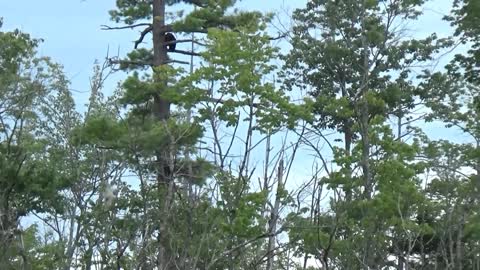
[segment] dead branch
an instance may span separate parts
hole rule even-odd
[[[153,62],[134,61],[128,60],[123,60],[115,59],[109,58],[111,59],[108,59],[109,64],[112,65],[118,64],[121,65],[123,64],[128,65],[147,66],[153,66]]]
[[[169,52],[172,52],[186,55],[195,56],[200,56],[200,54],[198,53],[188,51],[180,50],[176,50],[172,51]]]
[[[144,37],[149,33],[152,31],[153,27],[154,26],[150,25],[142,31],[138,40],[136,40],[134,44],[134,48],[137,49],[138,45],[142,42],[143,42]]]
[[[281,34],[275,37],[271,37],[268,39],[273,41],[274,40],[284,39],[283,38],[287,37],[288,34],[286,33],[282,33],[284,34]]]
[[[153,62],[134,61],[128,60],[122,60],[109,58],[108,61],[109,65],[127,65],[146,66],[153,66]],[[161,63],[162,64],[166,64],[175,63],[187,65],[191,63],[189,62],[178,60],[168,60]]]
[[[213,102],[219,104],[224,104],[226,101],[220,98],[207,97],[207,98],[202,101],[211,102]],[[245,104],[245,106],[252,106],[254,108],[259,108],[260,106],[260,104],[258,103],[253,103],[251,104]]]
[[[169,60],[161,63],[163,64],[176,63],[181,64],[190,65],[190,62],[178,60]]]
[[[193,39],[182,39],[180,40],[178,39],[176,40],[162,43],[165,45],[175,44],[180,43],[190,43],[192,42],[198,45],[205,46],[207,45],[205,44]]]
[[[138,23],[140,24],[129,25],[117,27],[113,27],[106,25],[101,25],[101,30],[110,30],[127,29],[133,29],[137,27],[146,26],[151,26],[151,24],[149,23]]]
[[[197,0],[192,0],[191,3],[198,7],[203,8],[207,7],[207,4],[205,2],[207,1]]]
[[[214,264],[220,259],[230,255],[230,254],[239,249],[247,246],[257,241],[265,238],[271,236],[275,236],[281,234],[285,229],[285,227],[281,228],[275,232],[271,233],[264,233],[256,237],[239,244],[230,249],[225,251],[219,256],[211,262],[210,261],[210,265]]]

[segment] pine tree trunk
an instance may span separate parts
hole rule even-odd
[[[162,210],[159,219],[159,225],[157,255],[157,265],[158,269],[163,270],[169,269],[171,257],[167,249],[169,241],[167,237],[169,213],[173,192],[173,182],[171,178],[170,149],[157,149],[157,179],[160,198],[159,206]],[[168,59],[166,47],[163,45],[165,33],[165,0],[153,0],[153,20],[152,24],[153,44],[153,64],[154,68],[158,67],[166,63]],[[170,102],[161,97],[161,93],[156,93],[154,97],[153,113],[157,120],[166,123],[170,115]],[[166,80],[157,82],[165,89],[167,85]]]

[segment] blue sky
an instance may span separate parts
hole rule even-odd
[[[17,28],[32,35],[36,38],[41,38],[45,40],[39,47],[39,53],[44,56],[50,56],[55,61],[62,64],[68,77],[71,81],[71,87],[76,97],[83,97],[88,95],[89,81],[95,59],[103,59],[109,47],[111,51],[117,51],[119,48],[122,53],[129,49],[129,41],[134,39],[134,32],[100,31],[100,25],[109,23],[108,10],[114,6],[114,0],[89,1],[73,0],[69,1],[55,0],[38,1],[19,0],[15,1],[0,1],[0,16],[4,17],[4,30],[10,30]]]

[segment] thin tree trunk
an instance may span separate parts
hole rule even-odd
[[[283,192],[284,187],[283,186],[283,176],[284,166],[283,159],[280,159],[279,166],[278,165],[277,184],[276,196],[275,199],[274,206],[271,212],[271,216],[269,224],[269,234],[267,254],[268,258],[266,268],[266,270],[273,270],[274,254],[276,237],[275,232],[276,232],[276,228],[279,212],[280,203],[281,195]]]
[[[456,242],[456,268],[454,269],[461,270],[463,269],[463,262],[462,264],[463,256],[463,245],[462,241],[463,233],[463,227],[465,218],[465,214],[463,212],[463,208],[461,216],[462,214],[461,220],[458,225],[458,230]]]
[[[403,255],[404,254],[399,254],[398,257],[398,261],[397,270],[404,270],[404,267],[405,259]]]
[[[480,157],[478,157],[476,161],[475,168],[476,172],[476,176],[475,178],[476,182],[477,192],[480,191]],[[476,146],[476,147],[477,152],[480,148],[480,139],[477,139]]]
[[[315,205],[316,199],[316,192],[318,183],[318,179],[316,176],[314,182],[313,187],[313,191],[311,196],[310,211],[310,223],[313,227],[315,223],[314,221],[315,213],[315,212],[317,209]],[[303,260],[303,270],[307,269],[307,265],[309,253],[305,250],[304,252],[305,252]]]
[[[362,146],[361,162],[364,184],[364,191],[363,195],[364,199],[369,200],[371,199],[373,186],[370,165],[370,152],[369,129],[369,108],[367,96],[369,77],[369,71],[370,67],[369,62],[369,51],[366,33],[367,29],[366,28],[366,12],[365,1],[363,1],[361,7],[362,8],[361,15],[362,38],[363,56],[363,68],[364,72],[360,89],[359,88],[360,102],[358,109],[358,114],[360,118],[360,131]],[[370,224],[365,230],[365,234],[363,260],[364,269],[369,270],[369,267],[373,265],[374,250],[372,250],[372,238],[374,231]],[[364,209],[364,215],[368,216],[369,209]]]

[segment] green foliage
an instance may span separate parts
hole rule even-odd
[[[36,58],[36,47],[40,41],[31,38],[17,29],[12,32],[0,32],[0,97],[2,101],[0,105],[0,190],[0,241],[2,245],[0,249],[0,262],[2,268],[13,267],[27,263],[26,258],[31,255],[33,259],[35,254],[27,255],[29,247],[18,247],[23,233],[18,227],[18,223],[21,217],[36,213],[45,213],[64,214],[66,210],[64,195],[60,192],[71,186],[74,182],[75,178],[66,171],[59,170],[56,163],[57,154],[61,151],[63,141],[58,141],[56,136],[64,132],[60,125],[56,126],[61,116],[70,113],[72,99],[66,87],[67,83],[60,66],[53,63],[47,58]],[[25,237],[31,237],[36,231],[27,231]],[[63,105],[57,104],[58,99],[63,101]],[[51,117],[54,110],[56,111],[55,117]],[[54,132],[49,134],[51,128]]]
[[[79,130],[73,134],[72,139],[73,143],[78,145],[87,144],[95,145],[105,147],[115,147],[120,144],[121,144],[121,140],[120,140],[125,132],[122,127],[115,120],[108,117],[108,116],[96,115],[88,119],[84,127],[80,127],[76,130]]]
[[[206,1],[205,5],[202,5],[203,8],[197,9],[189,13],[184,19],[177,21],[171,25],[175,31],[190,32],[208,32],[210,28],[228,29],[233,30],[248,29],[253,32],[258,27],[258,23],[264,16],[259,12],[254,12],[236,11],[232,14],[227,13],[227,10],[234,5],[236,1],[228,0],[216,1]]]
[[[153,63],[153,55],[152,50],[150,50],[143,48],[139,48],[128,53],[126,59],[126,61],[120,63],[120,69],[127,71],[131,70],[146,69],[152,65]]]
[[[401,18],[404,22],[415,19],[421,14],[419,10],[424,1],[399,1],[395,2],[371,1],[320,1],[308,2],[306,7],[295,11],[293,17],[296,22],[292,39],[293,50],[283,57],[286,64],[282,72],[286,90],[308,89],[313,103],[312,110],[314,127],[319,130],[330,129],[341,133],[343,145],[331,145],[336,168],[321,180],[334,192],[342,191],[344,195],[331,203],[332,217],[326,231],[307,233],[303,241],[311,246],[307,251],[300,249],[304,254],[318,254],[318,248],[328,257],[317,257],[325,264],[334,263],[344,269],[359,269],[367,265],[378,268],[390,263],[386,258],[389,254],[405,250],[404,245],[395,246],[396,237],[405,238],[422,233],[422,226],[411,221],[428,200],[420,190],[420,177],[426,165],[416,160],[421,151],[419,140],[408,142],[402,140],[403,122],[413,119],[410,114],[420,101],[429,102],[442,97],[443,92],[438,95],[436,87],[439,83],[439,76],[425,73],[426,82],[418,84],[410,80],[415,65],[431,61],[436,54],[453,43],[448,39],[440,39],[434,34],[420,40],[399,38],[394,21]],[[385,121],[398,118],[399,127],[398,134],[394,134],[391,125]],[[356,256],[363,256],[363,262],[351,260]],[[313,220],[321,219],[315,216]]]
[[[302,108],[293,105],[285,93],[276,89],[273,84],[264,82],[264,77],[271,74],[276,67],[270,63],[277,55],[278,49],[269,46],[269,38],[266,34],[247,31],[243,32],[238,32],[210,29],[208,36],[211,43],[208,44],[207,49],[202,55],[208,65],[198,69],[194,73],[183,80],[180,85],[187,89],[179,99],[187,106],[191,106],[202,100],[209,100],[212,89],[205,89],[198,87],[203,81],[215,81],[218,85],[216,92],[223,97],[221,102],[213,107],[199,108],[199,117],[201,121],[207,121],[213,113],[218,119],[226,122],[227,126],[235,126],[239,119],[239,108],[247,106],[253,106],[253,115],[257,129],[264,132],[286,125],[291,128],[302,113]],[[250,117],[242,120],[248,121]]]
[[[459,70],[453,64],[450,67],[451,72],[456,74],[463,73],[467,82],[478,84],[480,82],[478,75],[479,70],[478,65],[480,61],[480,27],[477,22],[480,18],[480,5],[478,1],[470,0],[454,0],[454,8],[451,15],[445,18],[452,23],[450,24],[455,27],[455,35],[459,37],[462,43],[471,42],[472,44],[466,55],[464,54],[459,54],[455,55],[454,64],[459,66],[463,70]]]
[[[480,149],[479,24],[480,4],[473,0],[455,0],[452,15],[446,17],[456,29],[455,38],[470,48],[465,55],[456,55],[443,73],[417,69],[453,43],[451,38],[438,38],[434,32],[419,40],[402,35],[402,26],[420,17],[424,0],[379,1],[375,0],[311,1],[293,13],[292,50],[282,55],[268,34],[273,15],[234,10],[235,0],[164,0],[168,12],[181,3],[196,6],[188,14],[178,11],[179,20],[169,20],[160,30],[194,35],[201,63],[191,73],[176,67],[175,55],[186,51],[170,52],[154,65],[154,49],[137,48],[118,61],[121,70],[131,72],[112,96],[105,99],[101,93],[105,73],[101,66],[95,67],[89,104],[83,117],[77,111],[61,67],[46,57],[35,57],[39,41],[20,31],[0,32],[0,243],[0,269],[155,269],[318,269],[302,265],[314,261],[324,269],[451,269],[476,269],[479,263],[480,217],[478,213],[480,184]],[[110,14],[112,21],[152,32],[152,1],[118,0]],[[462,142],[431,140],[416,123],[419,110],[427,123],[441,123],[461,135]],[[308,146],[322,165],[311,177],[298,169],[294,154]],[[34,215],[43,222],[23,228],[19,224],[22,217]],[[294,160],[283,170],[272,163],[289,159]],[[290,100],[297,92],[307,93],[300,102]],[[259,158],[257,147],[265,145],[268,155]],[[294,131],[299,144],[288,145]],[[223,138],[233,137],[225,152]],[[308,152],[302,152],[301,169]],[[277,141],[284,129],[290,133]],[[260,174],[256,163],[266,166]],[[277,57],[285,62],[279,69]],[[240,137],[245,128],[247,138]]]
[[[116,3],[118,10],[112,10],[109,12],[112,20],[118,23],[122,22],[128,25],[131,25],[135,23],[139,20],[150,19],[152,15],[152,10],[151,5],[148,1],[126,0],[117,0]]]

